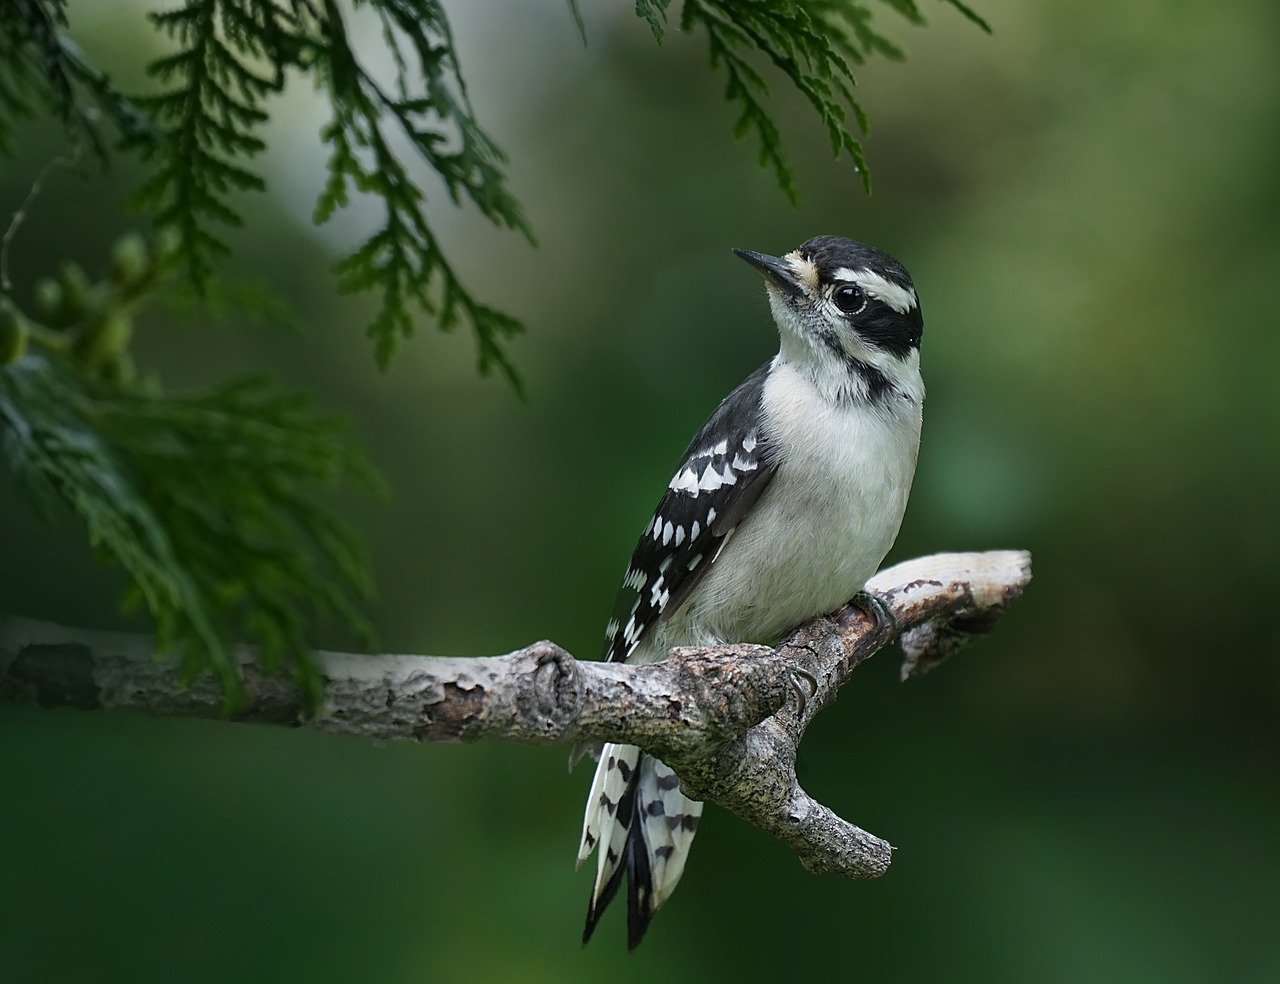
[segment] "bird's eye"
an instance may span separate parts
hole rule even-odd
[[[836,288],[832,296],[835,304],[845,315],[851,315],[859,312],[865,307],[867,300],[865,295],[861,288],[854,284],[845,283]]]

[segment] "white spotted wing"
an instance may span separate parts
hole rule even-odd
[[[691,442],[662,499],[635,548],[606,631],[605,660],[626,661],[653,623],[674,613],[711,568],[723,543],[764,491],[775,470],[766,436],[761,429],[760,403],[769,364],[765,364],[728,395]]]

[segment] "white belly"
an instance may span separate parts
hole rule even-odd
[[[921,413],[920,400],[903,398],[886,408],[836,407],[783,371],[777,371],[765,386],[778,388],[765,405],[779,407],[779,412],[765,419],[766,431],[773,446],[787,450],[768,489],[742,524],[732,533],[707,577],[680,611],[659,627],[659,652],[672,645],[733,641],[770,641],[804,621],[837,608],[855,594],[875,572],[896,538],[905,510],[919,447]]]

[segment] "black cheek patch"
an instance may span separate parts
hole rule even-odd
[[[919,348],[922,336],[923,323],[918,306],[904,316],[882,304],[877,304],[856,321],[856,329],[859,335],[874,345],[901,359],[909,355],[911,351]]]

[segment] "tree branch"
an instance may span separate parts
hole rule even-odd
[[[924,673],[976,635],[987,633],[1030,580],[1030,555],[1016,550],[985,553],[940,554],[908,561],[880,572],[866,586],[893,619],[881,619],[852,604],[803,626],[777,647],[734,645],[674,650],[666,662],[641,666],[577,661],[555,644],[543,641],[500,657],[458,658],[320,652],[316,659],[325,684],[322,703],[312,718],[305,717],[302,691],[291,679],[265,674],[248,647],[233,654],[244,681],[245,704],[234,720],[308,726],[335,733],[426,741],[469,741],[484,738],[538,743],[618,741],[642,746],[675,768],[688,794],[719,804],[791,845],[807,869],[870,878],[888,869],[891,845],[844,820],[806,794],[795,779],[795,753],[807,727],[864,660],[896,638],[904,650],[903,678]],[[0,614],[0,699],[31,705],[99,710],[125,709],[156,715],[225,718],[223,692],[210,674],[184,685],[176,657],[157,656],[149,636],[79,630]]]

